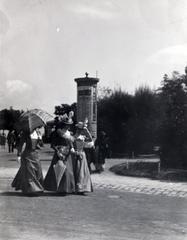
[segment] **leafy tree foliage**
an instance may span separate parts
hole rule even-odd
[[[100,100],[104,98],[109,97],[111,96],[113,92],[111,88],[107,87],[98,87],[98,97],[97,95],[98,99],[99,100]]]
[[[160,99],[162,103],[163,113],[162,123],[161,127],[160,136],[162,149],[161,156],[162,163],[166,166],[175,167],[187,168],[187,79],[186,75],[182,75],[175,71],[170,79],[166,74],[164,77],[160,91]]]
[[[134,113],[131,117],[130,121],[128,123],[128,137],[127,141],[129,145],[131,151],[134,152],[134,155],[146,153],[152,153],[153,151],[154,146],[157,145],[158,139],[158,133],[157,135],[158,127],[158,123],[157,118],[159,110],[157,102],[157,98],[156,94],[147,87],[140,87],[140,88],[136,90],[135,94],[133,97],[133,113]]]
[[[151,153],[153,150],[153,146],[157,143],[158,139],[158,134],[156,133],[158,128],[157,117],[157,111],[154,109],[157,109],[157,99],[156,94],[146,87],[142,87],[136,90],[135,95],[131,95],[122,91],[121,89],[114,91],[111,95],[107,95],[98,101],[98,131],[104,130],[108,134],[110,141],[110,145],[113,155],[117,155],[114,153],[125,153],[130,156],[137,155],[141,153]]]
[[[127,154],[131,156],[135,156],[141,154],[152,153],[155,145],[160,146],[160,155],[163,166],[179,168],[187,168],[187,74],[182,75],[175,71],[170,78],[165,74],[160,88],[156,91],[152,91],[147,87],[141,87],[135,91],[135,95],[130,95],[120,89],[113,91],[104,91],[98,101],[98,131],[104,130],[110,138],[110,147],[113,153]]]
[[[11,106],[10,109],[4,109],[0,111],[0,117],[1,123],[2,123],[0,127],[2,128],[0,129],[5,129],[10,130],[14,129],[14,126],[16,122],[20,116],[23,112],[22,110],[14,110]]]
[[[74,111],[75,114],[76,112],[77,105],[78,104],[74,103],[70,105],[68,104],[62,104],[59,106],[55,106],[55,110],[54,114],[58,116],[61,115],[66,114],[64,113],[68,114],[70,111]]]
[[[107,96],[103,98],[98,101],[98,131],[104,130],[107,134],[110,140],[110,144],[112,152],[115,153],[123,153],[126,149],[127,144],[126,143],[127,138],[125,137],[127,134],[127,123],[129,119],[132,115],[133,108],[132,107],[132,96],[128,94],[123,92],[122,93],[121,89],[115,91],[109,96]]]

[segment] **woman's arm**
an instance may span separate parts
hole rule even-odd
[[[84,130],[83,134],[84,133],[86,137],[86,141],[91,142],[93,140],[91,134],[87,128],[85,126],[83,130]]]

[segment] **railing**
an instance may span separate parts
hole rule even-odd
[[[129,168],[129,164],[132,163],[156,163],[158,164],[157,169],[158,173],[160,173],[161,165],[160,159],[158,158],[159,159],[155,158],[153,159],[149,158],[151,159],[146,158],[148,159],[143,158],[139,158],[137,159],[124,159],[124,163],[125,161],[127,165],[127,171]]]

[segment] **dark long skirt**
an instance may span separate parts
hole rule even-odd
[[[21,157],[21,165],[12,183],[12,187],[16,189],[14,190],[22,190],[22,192],[26,194],[43,192],[43,177],[41,165],[38,155],[39,154],[35,151],[30,152],[24,151]]]
[[[59,159],[56,153],[57,152],[55,152],[51,163],[45,178],[44,181],[44,186],[45,190],[49,191],[53,191],[61,193],[74,193],[75,191],[75,185],[74,168],[72,158],[71,154],[70,154],[66,157],[66,161],[64,161],[66,168],[64,173],[62,177],[58,187],[57,188],[57,183],[54,169],[54,165],[56,164]]]

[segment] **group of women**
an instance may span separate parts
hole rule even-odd
[[[93,191],[91,178],[84,149],[86,143],[93,141],[91,135],[84,123],[80,121],[76,126],[76,130],[75,134],[72,134],[69,129],[73,123],[72,119],[65,114],[61,119],[56,122],[55,129],[51,141],[51,146],[54,150],[54,154],[45,178],[43,179],[42,169],[37,149],[40,149],[38,132],[35,130],[31,133],[27,133],[23,132],[20,141],[18,148],[18,157],[20,157],[20,167],[12,183],[12,187],[16,190],[21,190],[25,194],[30,195],[42,193],[45,190],[59,193],[60,194],[72,194],[70,193],[83,194]],[[22,151],[24,143],[25,143],[24,151]]]

